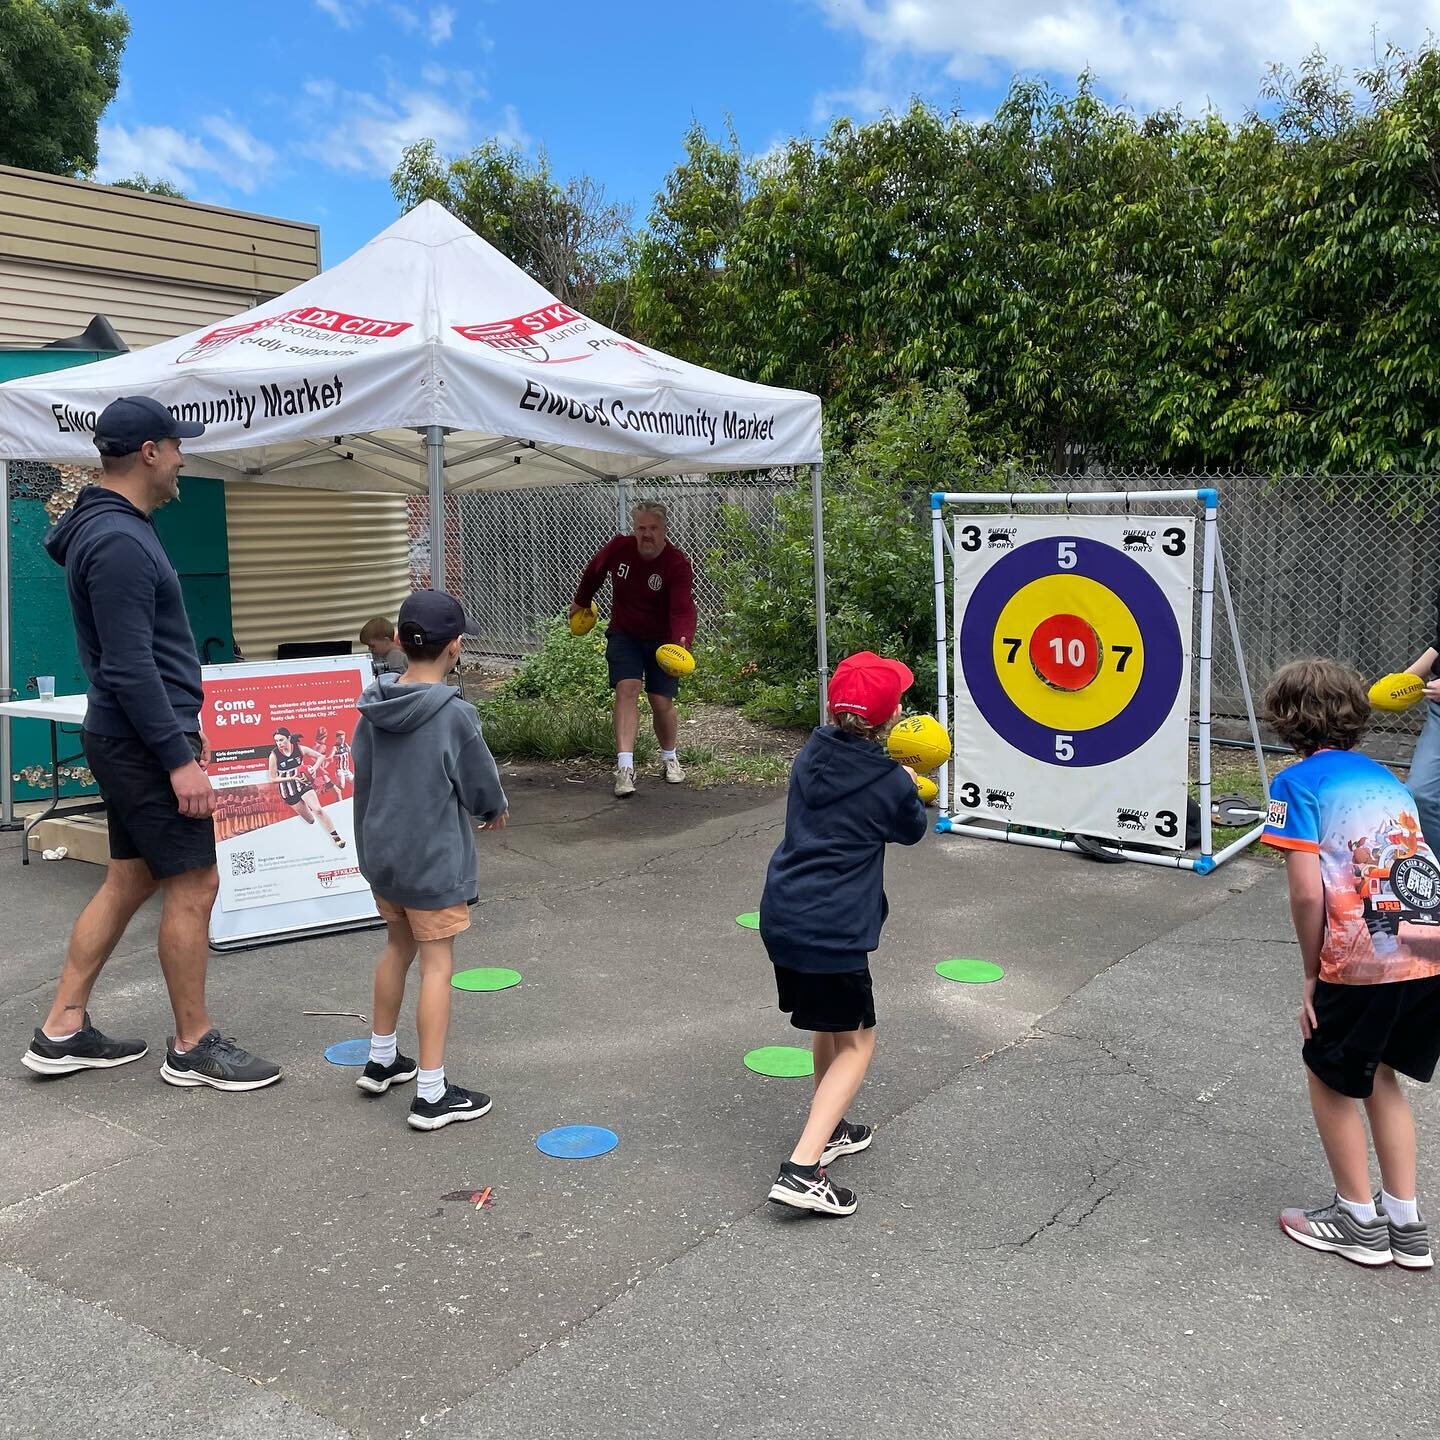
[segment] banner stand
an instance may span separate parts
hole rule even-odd
[[[940,723],[954,741],[953,716],[962,681],[959,664],[950,666],[946,595],[948,554],[952,583],[957,562],[956,545],[946,527],[946,507],[970,506],[1010,513],[1028,507],[1063,505],[1067,514],[1075,507],[1123,503],[1126,516],[1136,520],[1129,507],[1135,503],[1196,503],[1202,510],[1197,719],[1198,789],[1201,835],[1198,857],[1115,844],[1108,853],[1127,860],[1207,874],[1245,850],[1265,828],[1260,823],[1216,853],[1213,846],[1211,799],[1211,699],[1214,595],[1217,576],[1226,613],[1264,800],[1269,798],[1268,774],[1220,543],[1218,524],[1219,492],[1213,488],[1181,490],[1084,492],[935,492],[931,494],[932,556],[935,590],[936,655]],[[1033,834],[1039,825],[1018,826],[993,818],[956,814],[952,806],[954,757],[940,771],[936,833],[965,835],[1040,848],[1085,853],[1081,846],[1063,834]]]

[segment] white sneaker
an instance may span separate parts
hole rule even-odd
[[[633,795],[636,789],[635,782],[635,772],[633,766],[624,766],[615,768],[614,795],[618,798],[625,798]]]
[[[676,784],[682,783],[686,778],[684,770],[677,759],[663,760],[663,773],[664,779],[667,783]]]

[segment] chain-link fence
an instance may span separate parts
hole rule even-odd
[[[620,529],[629,530],[628,512],[641,500],[659,500],[666,506],[668,538],[691,559],[695,573],[695,599],[701,627],[714,629],[722,613],[722,597],[708,558],[722,538],[722,507],[737,507],[761,527],[773,523],[776,497],[794,483],[789,471],[766,475],[713,476],[698,480],[671,478],[620,485],[604,482],[450,497],[446,503],[446,584],[482,627],[470,646],[478,655],[521,657],[539,646],[545,622],[566,612],[586,563]],[[410,500],[411,568],[415,585],[430,584],[430,545],[427,498]]]
[[[1269,675],[1284,661],[1306,653],[1334,656],[1369,677],[1408,666],[1435,638],[1440,533],[1432,519],[1397,514],[1365,497],[1372,491],[1369,477],[1285,477],[1094,471],[1027,478],[1024,488],[1062,491],[1219,489],[1221,545],[1237,616],[1246,669],[1257,706]],[[545,619],[564,613],[584,564],[616,531],[627,508],[641,498],[660,498],[668,507],[670,536],[693,560],[702,633],[719,622],[724,605],[707,558],[722,538],[721,506],[741,506],[759,525],[773,524],[777,495],[808,480],[807,472],[633,482],[627,491],[605,482],[451,497],[446,513],[447,583],[484,627],[474,646],[479,653],[517,658],[537,648]],[[1243,696],[1223,603],[1216,593],[1211,703],[1219,734],[1245,734]],[[1376,714],[1371,749],[1388,757],[1407,758],[1423,714],[1423,705],[1400,715]],[[412,575],[417,584],[429,584],[428,502],[411,501]],[[916,496],[916,565],[930,566],[927,498]],[[1194,507],[1152,502],[1130,506],[1135,517],[1196,512]],[[1125,513],[1125,505],[1085,506],[1087,513]]]

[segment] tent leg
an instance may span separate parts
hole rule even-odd
[[[430,540],[431,588],[437,591],[446,590],[444,487],[444,429],[436,424],[426,428],[426,440],[430,518]]]
[[[8,462],[0,458],[0,701],[11,700],[11,618],[10,595],[11,575]],[[0,717],[0,829],[16,829],[13,808],[12,751],[11,717]]]
[[[826,615],[826,576],[824,550],[824,529],[822,499],[823,465],[815,464],[811,466],[812,509],[813,513],[812,529],[814,554],[814,584],[816,615],[816,643],[819,708],[819,724],[825,725],[827,715],[828,665],[828,649]]]

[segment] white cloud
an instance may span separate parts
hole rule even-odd
[[[317,7],[332,18],[343,29],[352,29],[357,18],[356,11],[365,0],[358,0],[358,5],[350,0],[314,0]]]
[[[908,63],[938,66],[951,81],[982,77],[1002,81],[1017,70],[1071,79],[1088,67],[1108,93],[1148,108],[1181,104],[1192,113],[1212,104],[1234,117],[1254,102],[1269,63],[1295,64],[1318,46],[1332,63],[1348,67],[1368,63],[1389,40],[1411,48],[1440,26],[1440,0],[1209,0],[1203,8],[1191,0],[913,0],[816,0],[834,27],[856,33],[866,42],[865,80],[852,99],[902,104],[905,92],[896,76]]]
[[[451,39],[456,10],[444,4],[433,6],[428,13],[428,26],[427,37],[431,45],[437,45]]]
[[[95,176],[105,183],[143,173],[149,177],[165,179],[191,194],[201,182],[198,176],[207,174],[242,192],[251,193],[263,179],[276,158],[274,150],[233,119],[225,114],[203,117],[198,125],[219,148],[199,137],[168,126],[102,124],[100,128],[100,155]]]
[[[364,93],[344,92],[340,97],[340,108],[348,113],[317,140],[306,147],[310,154],[335,168],[388,177],[407,146],[423,138],[433,139],[442,153],[464,148],[472,127],[466,113],[436,96],[420,92],[399,93],[385,100]]]

